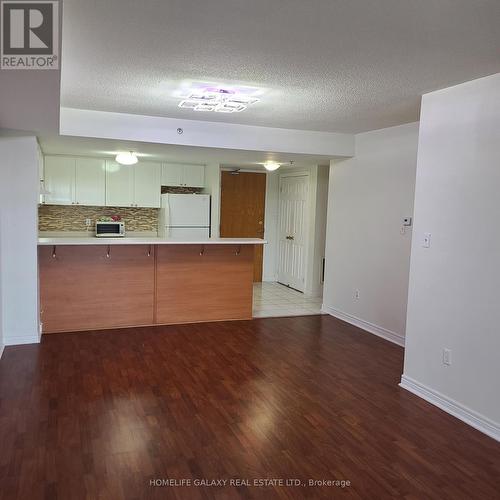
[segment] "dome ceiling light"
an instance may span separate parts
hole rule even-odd
[[[122,152],[117,154],[115,158],[116,162],[123,165],[133,165],[137,163],[138,159],[136,153],[132,151],[128,151],[130,152]]]

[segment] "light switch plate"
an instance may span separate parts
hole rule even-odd
[[[424,233],[423,239],[422,242],[422,246],[425,248],[430,248],[431,242],[431,233]]]

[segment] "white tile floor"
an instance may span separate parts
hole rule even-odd
[[[254,283],[253,306],[253,317],[269,317],[292,316],[321,314],[322,297],[309,297],[300,292],[296,291],[278,283],[272,282]]]

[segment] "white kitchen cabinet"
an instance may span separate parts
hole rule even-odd
[[[204,165],[190,165],[184,164],[164,163],[162,166],[162,176],[161,183],[163,186],[186,187],[204,187],[205,167]]]
[[[58,156],[46,156],[44,160],[44,181],[45,187],[49,194],[44,195],[44,204],[103,206],[105,201],[105,182],[104,161],[99,159]]]
[[[184,186],[193,187],[204,187],[205,183],[205,165],[186,165],[183,170],[184,175],[183,176]]]
[[[134,166],[121,165],[114,161],[106,160],[106,187],[105,206],[116,206],[121,207],[134,206]]]
[[[105,206],[105,161],[97,158],[76,158],[75,163],[75,204],[91,206]]]
[[[150,162],[138,162],[134,167],[134,201],[137,207],[148,207],[159,208],[160,204],[161,184],[160,180],[161,174],[161,164]]]
[[[160,180],[161,166],[159,163],[147,162],[140,162],[134,165],[130,166],[121,165],[114,161],[106,160],[106,206],[133,207],[147,207],[160,208]]]
[[[162,171],[161,184],[164,186],[182,186],[183,180],[183,165],[168,163],[164,163],[166,164],[162,164]]]
[[[44,204],[67,205],[74,204],[75,184],[75,158],[71,157],[53,156],[46,156],[44,163],[44,182],[46,190],[50,193],[45,195]]]

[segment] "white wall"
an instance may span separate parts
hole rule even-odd
[[[0,278],[3,339],[5,345],[39,342],[38,313],[37,231],[38,177],[38,158],[36,137],[0,137],[0,239],[1,243],[0,256],[1,274]]]
[[[401,231],[403,217],[413,215],[413,206],[418,135],[418,123],[414,123],[356,135],[356,156],[351,159],[332,163],[330,169],[325,283],[323,305],[324,310],[343,319],[400,344],[404,343],[411,236],[411,228],[403,235]],[[355,290],[359,290],[359,299],[355,298]]]
[[[415,233],[412,249],[404,373],[402,384],[500,440],[500,232],[498,228],[498,218],[500,211],[500,74],[425,95],[422,103],[415,203]],[[452,366],[443,365],[443,348],[451,349]],[[432,234],[430,248],[422,248],[423,235],[426,231]]]
[[[320,296],[323,290],[322,276],[323,272],[323,258],[325,257],[326,247],[327,212],[328,206],[329,174],[329,168],[325,166],[317,166],[316,177],[316,195],[314,201],[314,217],[312,224],[314,227],[314,233],[311,237],[312,244],[310,246],[312,257],[310,260],[310,269],[308,275],[306,293],[311,295]]]
[[[278,151],[282,153],[292,153],[347,157],[352,156],[354,152],[354,136],[350,134],[298,130],[194,120],[183,120],[172,118],[67,108],[61,108],[60,133],[64,135],[182,145],[241,150],[261,151]],[[177,133],[178,128],[184,129],[182,134]]]

